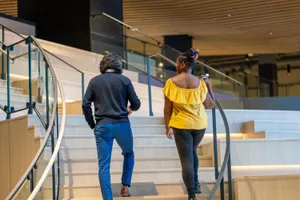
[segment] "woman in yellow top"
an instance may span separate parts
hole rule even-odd
[[[166,84],[163,91],[165,95],[165,101],[164,116],[166,128],[166,135],[170,140],[174,134],[176,144],[182,167],[182,176],[189,195],[189,200],[196,200],[195,193],[201,193],[200,186],[198,179],[198,163],[197,148],[203,137],[208,124],[207,116],[205,111],[205,107],[209,109],[214,107],[214,97],[212,89],[208,80],[205,76],[200,80],[191,74],[192,70],[199,55],[194,49],[190,49],[178,57],[176,64],[178,75],[167,80]]]

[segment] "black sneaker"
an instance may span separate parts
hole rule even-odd
[[[195,193],[197,194],[201,194],[202,193],[201,190],[200,183],[198,182],[194,185],[196,185],[195,188]]]
[[[197,200],[197,198],[195,197],[189,197],[188,200]]]

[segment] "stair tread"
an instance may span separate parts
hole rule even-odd
[[[170,200],[176,198],[174,199],[181,198],[179,199],[187,198],[187,195],[185,194],[174,194],[172,195],[161,195],[145,196],[129,197],[125,198],[125,199],[130,200],[146,200],[163,199]],[[92,197],[87,197],[85,198],[68,198],[71,200],[99,200],[99,196],[98,198]],[[206,198],[210,195],[208,194],[196,194],[197,198]],[[116,197],[113,199],[118,200],[124,199],[123,197]],[[68,199],[63,199],[66,200]]]
[[[138,161],[144,161],[153,160],[157,161],[174,160],[179,160],[179,157],[177,156],[166,156],[164,157],[135,157],[135,160]],[[97,158],[77,158],[73,159],[62,159],[63,162],[70,162],[68,161],[75,162],[97,162]],[[212,156],[206,155],[199,155],[198,157],[201,159],[212,159]],[[112,161],[114,161],[123,160],[123,157],[112,157]]]
[[[150,138],[159,137],[167,139],[166,135],[162,134],[155,134],[151,135],[133,135],[133,138]],[[93,138],[94,140],[95,136],[91,134],[92,135],[68,135],[64,136],[65,139],[72,138]]]
[[[174,145],[146,145],[134,146],[134,149],[147,148],[174,148],[176,147],[175,143]],[[61,147],[60,150],[83,150],[81,149],[90,150],[96,150],[96,148],[94,147],[71,147],[69,148]],[[121,148],[117,146],[113,146],[113,149],[119,149]],[[47,147],[50,148],[52,147]]]
[[[180,172],[183,170],[180,168],[167,168],[165,169],[138,169],[134,170],[134,173],[145,173],[162,172]],[[75,175],[85,175],[98,174],[98,170],[87,170],[85,171],[78,171],[66,172],[63,174],[68,175],[71,173]],[[199,171],[210,171],[214,170],[214,167],[202,167],[204,168],[199,168]],[[118,170],[111,170],[111,174],[118,173],[122,173],[122,169]],[[50,173],[49,175],[51,175]]]
[[[21,88],[13,87],[11,85],[10,89],[11,89],[17,90],[22,92],[25,90]],[[7,88],[6,84],[5,86],[3,86],[5,85],[0,85],[0,88]]]

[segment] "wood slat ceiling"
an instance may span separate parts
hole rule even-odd
[[[0,0],[0,13],[1,13],[12,16],[17,16],[18,11],[17,4],[17,0]]]
[[[161,40],[164,35],[188,34],[194,38],[193,44],[194,48],[198,49],[202,55],[221,55],[236,54],[259,53],[287,53],[300,51],[300,0],[253,0],[249,1],[233,0],[168,0],[153,0],[149,1],[143,0],[123,0],[123,10],[125,23],[137,28],[144,33]]]

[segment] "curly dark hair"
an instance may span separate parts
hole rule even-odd
[[[114,53],[107,53],[102,59],[100,63],[100,71],[103,75],[108,69],[112,69],[116,73],[122,74],[123,71],[122,66],[122,59],[118,54]]]
[[[192,69],[193,68],[195,64],[195,60],[197,60],[199,56],[199,53],[195,50],[192,48],[188,49],[187,51],[183,53],[178,57],[178,61],[180,62],[184,62],[186,65],[188,69]]]

